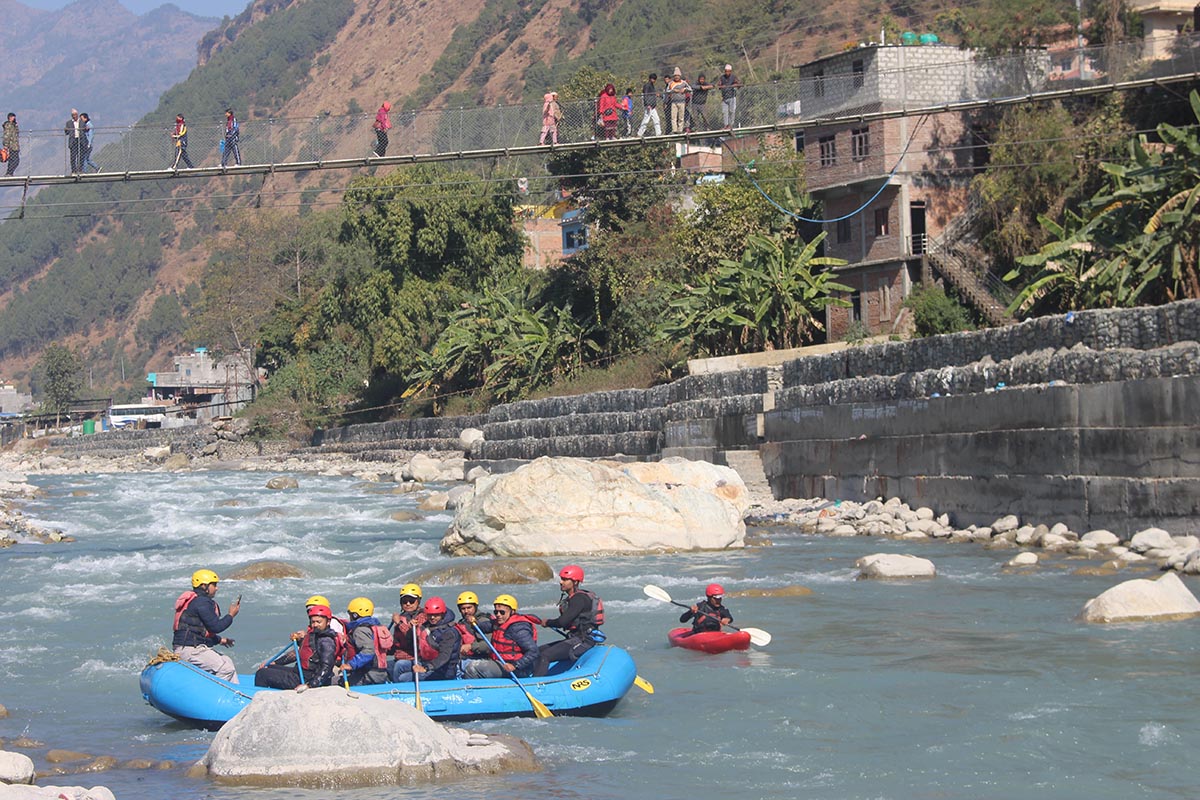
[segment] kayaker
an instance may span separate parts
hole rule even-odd
[[[604,641],[604,635],[599,629],[604,621],[603,602],[593,592],[579,588],[584,579],[584,570],[576,565],[568,565],[559,572],[561,596],[558,606],[559,616],[541,621],[541,626],[556,628],[565,635],[565,639],[540,647],[538,661],[532,674],[536,678],[546,675],[551,662],[566,659],[573,662],[597,643]]]
[[[418,626],[425,621],[420,606],[422,595],[422,588],[414,583],[408,583],[401,588],[400,593],[401,612],[393,612],[391,630],[393,637],[393,646],[391,653],[395,658],[395,663],[388,669],[395,673],[410,672],[413,665],[413,642],[412,629],[414,624]]]
[[[346,656],[347,680],[352,685],[384,683],[388,681],[387,657],[394,644],[391,631],[374,616],[374,604],[368,597],[357,597],[350,601],[347,608],[349,616]]]
[[[493,653],[486,642],[478,642],[490,653],[490,658],[474,658],[464,662],[463,673],[468,678],[501,678],[508,672],[520,678],[529,676],[539,657],[536,626],[539,621],[536,617],[519,614],[517,598],[508,594],[500,594],[494,601],[494,616],[491,629]]]
[[[407,672],[393,671],[391,677],[394,682],[413,681],[413,673],[417,673],[427,680],[450,680],[458,678],[461,638],[454,624],[453,616],[447,617],[447,607],[443,599],[435,596],[426,601],[424,609],[424,621],[418,630],[419,646],[421,650],[421,663],[414,664]]]
[[[218,645],[232,647],[235,640],[219,635],[229,628],[240,609],[240,596],[231,606],[228,614],[223,616],[213,597],[218,589],[219,577],[213,570],[201,569],[194,572],[191,579],[192,589],[181,594],[176,600],[173,633],[173,650],[179,658],[234,684],[239,682],[235,666],[231,658],[212,649]]]
[[[459,593],[456,603],[459,610],[460,620],[454,624],[459,631],[462,641],[460,652],[463,659],[479,658],[488,659],[491,652],[486,642],[480,639],[475,626],[477,625],[484,634],[492,633],[493,619],[490,615],[478,616],[478,595],[470,590]]]
[[[314,604],[306,608],[310,626],[298,641],[298,646],[256,671],[255,676],[255,686],[299,690],[331,685],[335,669],[340,664],[345,644],[345,636],[334,631],[330,625],[334,615],[328,606]],[[301,670],[296,668],[296,655],[298,649]]]
[[[695,604],[681,614],[679,621],[686,624],[690,619],[693,623],[693,633],[720,631],[724,624],[730,624],[733,620],[731,612],[723,605],[724,589],[720,584],[710,583],[706,588],[706,599]]]

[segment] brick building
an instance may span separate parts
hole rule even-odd
[[[804,153],[809,192],[823,203],[826,254],[850,262],[839,270],[838,282],[854,287],[850,309],[832,308],[826,314],[827,336],[832,340],[843,338],[853,321],[860,321],[871,334],[891,333],[905,327],[901,305],[921,276],[921,260],[930,238],[938,236],[966,205],[967,189],[981,155],[965,112],[942,112],[919,117],[897,117],[809,128],[795,134],[795,147]],[[862,46],[799,66],[799,99],[781,108],[781,114],[812,120],[934,106],[990,94],[996,86],[1030,83],[1046,70],[1040,53],[1023,62],[1002,62],[977,58],[974,52],[933,44],[920,46]]]

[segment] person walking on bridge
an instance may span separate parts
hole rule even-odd
[[[195,168],[187,154],[188,138],[188,130],[183,114],[178,114],[175,120],[175,128],[171,135],[176,149],[176,155],[171,169],[178,170],[181,159],[189,169]]]
[[[392,127],[389,115],[391,107],[391,103],[385,100],[377,112],[373,125],[376,137],[376,144],[373,152],[376,157],[385,157],[389,143],[389,136],[388,132]]]
[[[15,112],[9,112],[6,120],[3,124],[3,146],[7,151],[7,162],[6,177],[14,174],[19,164],[20,159],[19,154],[20,147],[19,140],[19,128]]]
[[[221,167],[225,167],[231,154],[237,167],[242,163],[240,152],[240,126],[231,107],[225,110],[225,124],[223,145],[221,157]]]

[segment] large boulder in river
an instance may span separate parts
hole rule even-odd
[[[529,746],[512,736],[477,734],[439,724],[406,703],[346,691],[339,687],[326,687],[302,692],[263,692],[218,731],[205,755],[188,774],[205,775],[223,783],[266,786],[301,786],[329,790],[353,786],[405,784],[435,780],[442,782],[462,776],[533,770],[538,767]]]
[[[34,764],[30,758],[23,754],[6,751],[0,751],[0,783],[13,784],[27,784],[32,782],[35,774]]]
[[[250,563],[238,568],[225,578],[229,580],[268,580],[306,577],[306,572],[295,566],[282,561],[265,560]]]
[[[476,484],[473,498],[458,508],[455,519],[441,544],[444,551],[456,555],[540,556],[604,552],[632,552],[713,549],[744,546],[743,506],[739,500],[746,488],[734,470],[714,465],[682,462],[675,471],[668,468],[651,473],[656,483],[644,482],[637,477],[645,473],[634,465],[592,462],[583,459],[542,457],[507,474],[482,477]],[[698,477],[706,467],[709,472],[707,479]]]
[[[1086,603],[1079,617],[1080,621],[1100,623],[1146,621],[1175,621],[1200,616],[1200,603],[1177,575],[1172,571],[1155,580],[1141,579],[1129,580],[1112,587]]]
[[[556,574],[545,560],[530,558],[508,558],[463,564],[427,571],[408,579],[422,586],[455,586],[498,585],[505,586],[542,583],[553,579]]]
[[[927,559],[905,554],[882,553],[863,557],[857,560],[856,565],[860,570],[859,579],[892,579],[931,578],[936,576],[935,564]]]

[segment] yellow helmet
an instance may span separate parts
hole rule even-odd
[[[518,602],[512,595],[506,594],[502,594],[497,596],[494,602],[494,605],[505,605],[512,609],[514,612],[518,610]]]
[[[369,617],[373,615],[374,611],[374,606],[372,601],[365,597],[358,597],[351,600],[348,605],[347,609],[349,613],[357,615],[359,617]]]
[[[218,576],[214,571],[207,569],[200,569],[193,573],[191,581],[193,588],[197,588],[202,585],[216,583],[220,580]]]
[[[468,603],[478,605],[479,600],[477,594],[471,591],[463,591],[457,598],[456,604],[460,605]]]
[[[325,596],[319,595],[314,595],[307,599],[305,602],[306,607],[310,607],[316,605],[330,606],[331,605],[329,601]]]
[[[413,596],[420,598],[423,596],[421,587],[414,583],[410,583],[403,586],[400,590],[400,597],[409,596]]]

